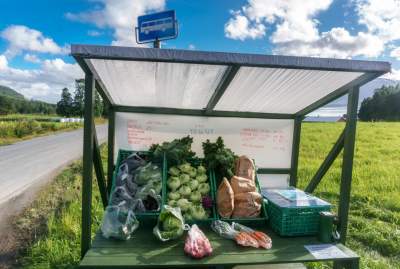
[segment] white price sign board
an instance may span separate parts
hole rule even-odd
[[[116,152],[120,149],[147,150],[151,144],[168,141],[188,135],[192,136],[194,140],[192,148],[201,158],[202,154],[202,144],[207,138],[214,142],[219,135],[224,139],[226,146],[230,148],[238,155],[246,155],[255,160],[258,167],[271,168],[290,168],[294,121],[289,119],[263,119],[241,118],[217,117],[207,117],[130,113],[116,113],[115,130],[115,146]]]
[[[317,259],[329,259],[342,258],[346,258],[349,256],[341,250],[336,246],[332,244],[319,244],[317,245],[305,245],[304,247]]]

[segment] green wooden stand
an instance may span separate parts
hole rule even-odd
[[[305,115],[348,93],[347,116],[346,127],[306,188],[306,192],[313,192],[339,154],[343,149],[343,157],[338,218],[340,241],[336,246],[349,256],[344,259],[333,259],[335,268],[359,268],[359,257],[345,246],[346,240],[354,153],[358,98],[360,86],[389,71],[390,67],[389,63],[294,57],[201,52],[189,52],[174,50],[163,51],[150,49],[73,45],[72,54],[85,73],[85,109],[83,157],[81,261],[80,267],[91,268],[181,267],[200,266],[230,267],[240,264],[270,264],[321,261],[312,256],[303,245],[320,244],[315,237],[304,237],[286,238],[275,235],[272,231],[262,228],[273,238],[273,248],[268,250],[243,248],[236,246],[234,242],[218,237],[206,227],[204,229],[214,248],[213,256],[200,260],[193,260],[183,255],[183,240],[165,243],[158,242],[152,234],[151,228],[145,225],[135,232],[133,239],[125,242],[106,240],[98,232],[92,244],[91,234],[92,171],[94,166],[103,204],[107,205],[111,186],[114,164],[115,116],[117,112],[123,112],[214,117],[229,117],[275,119],[293,119],[294,123],[291,164],[290,168],[266,168],[257,170],[261,174],[290,174],[290,186],[296,186],[298,165],[301,125]],[[146,107],[128,106],[115,103],[93,66],[88,63],[87,59],[160,62],[195,64],[223,65],[227,68],[205,108],[201,109],[191,109],[156,107]],[[235,111],[218,111],[215,107],[242,66],[247,67],[296,69],[349,72],[360,72],[360,76],[295,113],[270,113]],[[109,106],[108,152],[107,185],[102,165],[99,147],[94,126],[93,113],[94,94],[96,89]]]

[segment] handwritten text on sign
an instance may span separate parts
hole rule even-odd
[[[194,138],[193,149],[199,156],[202,156],[202,150],[201,143],[208,139],[214,141],[218,136],[222,136],[226,145],[232,149],[236,154],[244,154],[255,159],[258,167],[290,168],[290,164],[293,129],[293,120],[253,119],[212,117],[179,116],[131,113],[117,113],[116,118],[116,150],[121,149],[146,150],[154,143],[160,143],[189,135]]]

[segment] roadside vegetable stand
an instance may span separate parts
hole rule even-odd
[[[390,64],[385,62],[330,59],[178,50],[82,45],[72,45],[72,54],[85,73],[85,109],[83,162],[81,268],[111,268],[215,266],[231,267],[235,265],[291,263],[333,260],[336,268],[359,268],[359,256],[345,246],[346,241],[359,91],[360,86],[390,71]],[[205,227],[204,231],[214,248],[212,256],[199,260],[190,259],[183,254],[183,241],[158,242],[151,234],[152,226],[144,225],[135,232],[133,239],[123,242],[108,240],[97,233],[92,243],[91,232],[92,170],[93,165],[104,206],[108,204],[115,164],[115,153],[120,149],[144,150],[151,142],[173,137],[180,134],[203,138],[214,137],[220,134],[228,136],[227,144],[241,154],[256,155],[257,172],[261,185],[270,183],[272,178],[296,187],[301,124],[307,114],[348,93],[347,116],[345,128],[305,190],[310,194],[315,189],[337,156],[343,149],[343,157],[338,214],[338,231],[341,239],[333,244],[346,255],[339,257],[319,258],[309,252],[304,245],[320,244],[316,236],[282,237],[272,232],[266,223],[261,229],[271,236],[273,243],[272,250],[239,248],[230,241],[224,240]],[[109,106],[108,147],[108,172],[103,171],[93,118],[94,96],[96,89]]]

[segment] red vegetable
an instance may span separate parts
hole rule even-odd
[[[208,239],[204,234],[198,227],[195,223],[189,231],[185,241],[184,251],[185,253],[193,258],[197,258],[198,259],[211,255],[212,251],[212,248],[210,243]]]
[[[239,232],[235,237],[235,242],[236,240],[237,244],[244,246],[248,246],[256,248],[260,247],[260,246],[257,240],[250,235],[249,233],[245,232]]]
[[[211,197],[209,196],[206,196],[202,197],[202,204],[205,209],[213,208],[212,207],[213,205],[213,201]]]

